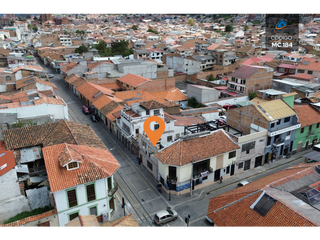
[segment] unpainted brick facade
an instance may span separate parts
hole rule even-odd
[[[234,128],[238,129],[238,130],[243,132],[245,134],[250,134],[250,129],[251,123],[252,123],[266,129],[268,129],[268,123],[263,116],[253,105],[239,108],[231,109],[227,111],[227,124]]]

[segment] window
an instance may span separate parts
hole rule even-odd
[[[234,152],[229,152],[229,159],[232,158],[236,157],[236,151],[232,151]]]
[[[304,73],[304,70],[298,69],[298,71],[296,72],[300,73]]]
[[[169,167],[169,178],[174,179],[176,178],[176,167],[170,166]]]
[[[68,164],[68,170],[78,168],[78,162],[72,162]]]
[[[6,81],[11,81],[11,76],[6,76]]]
[[[76,194],[76,190],[74,189],[72,190],[67,191],[67,195],[69,207],[70,208],[78,205],[77,200]]]
[[[201,177],[201,173],[202,173],[208,170],[209,168],[209,164],[210,164],[209,160],[203,160],[205,161],[198,162],[193,164],[193,176],[196,177]]]
[[[240,164],[239,162],[238,169],[244,168],[243,167],[243,162],[241,162]]]
[[[168,142],[172,141],[172,136],[167,136],[167,140]]]
[[[146,115],[149,115],[149,110],[146,110]]]
[[[250,150],[255,148],[255,141],[248,143],[242,145],[242,152],[245,152],[243,151],[247,152],[247,155],[250,151]]]
[[[284,120],[284,124],[285,123],[290,121],[290,117],[286,117]]]
[[[94,184],[91,184],[86,186],[87,200],[88,202],[92,201],[96,199],[95,190]]]
[[[178,132],[175,137],[175,139],[178,139],[180,135]]]
[[[229,174],[230,172],[230,166],[228,166],[226,170],[226,174]]]
[[[316,128],[319,128],[320,124],[320,123],[317,123]]]
[[[278,119],[277,124],[278,125],[281,123],[281,119]]]
[[[303,129],[302,127],[300,132],[301,134],[304,133],[304,127]]]
[[[279,68],[279,72],[284,72],[286,70],[283,68]]]
[[[275,125],[275,123],[271,123],[270,128],[273,128]]]
[[[152,171],[153,170],[153,166],[151,162],[147,160],[147,164],[148,168]]]
[[[77,212],[69,215],[69,219],[70,221],[74,219],[79,216],[79,213]]]
[[[136,134],[139,134],[139,129],[137,129],[135,130]]]
[[[94,215],[97,216],[97,207],[96,206],[94,207],[89,208],[90,214],[90,215]]]
[[[154,126],[154,130],[160,129],[159,128],[159,124],[155,124]]]
[[[154,115],[160,115],[160,110],[154,110]]]
[[[293,73],[294,74],[295,73],[295,69],[291,69],[290,68],[289,73]]]
[[[250,167],[251,160],[248,160],[244,162],[244,171],[245,171],[251,168]]]
[[[310,74],[313,74],[313,71],[309,71],[306,73]]]

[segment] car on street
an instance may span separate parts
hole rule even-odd
[[[53,78],[55,76],[52,74],[47,74],[48,79],[49,78]]]
[[[98,119],[96,115],[92,114],[91,113],[90,118],[93,122],[98,122]]]
[[[162,226],[164,224],[177,219],[178,217],[178,213],[174,210],[168,207],[167,209],[162,210],[158,212],[154,215],[154,221],[156,225]]]
[[[249,180],[244,180],[240,182],[237,184],[237,187],[241,187],[246,185],[252,182]]]
[[[90,114],[90,110],[89,109],[85,104],[82,108],[82,110],[86,115]]]

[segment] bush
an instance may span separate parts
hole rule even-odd
[[[37,215],[42,213],[47,212],[54,209],[53,207],[46,206],[43,208],[38,208],[33,210],[29,212],[27,211],[20,213],[15,216],[10,218],[3,223],[6,224],[20,220],[31,216]]]

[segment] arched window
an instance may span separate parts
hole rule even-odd
[[[6,81],[11,81],[11,76],[6,76]]]

